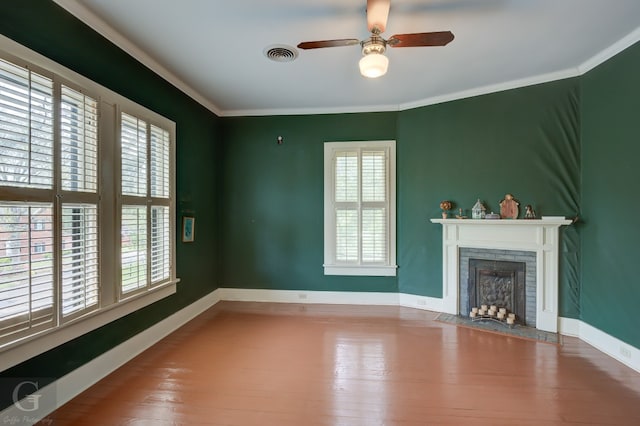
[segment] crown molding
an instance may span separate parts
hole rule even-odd
[[[593,56],[577,66],[558,71],[500,83],[482,86],[438,96],[427,98],[412,102],[390,105],[357,105],[338,107],[270,109],[249,109],[223,110],[190,86],[117,31],[85,6],[76,0],[52,0],[57,4],[119,47],[127,53],[219,117],[297,115],[334,114],[402,111],[514,89],[580,76],[586,73],[636,43],[640,41],[640,26],[617,42]]]
[[[605,62],[624,50],[636,43],[640,41],[640,27],[639,27],[620,40],[612,45],[593,56],[589,59],[577,67],[580,72],[580,76],[584,74],[601,64]]]
[[[170,71],[108,24],[85,6],[76,0],[52,0],[57,4],[68,12],[100,34],[121,49],[187,95],[218,116],[222,116],[222,111],[214,104]]]

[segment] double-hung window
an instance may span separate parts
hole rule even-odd
[[[175,245],[173,241],[175,222],[175,123],[13,42],[2,39],[0,54],[0,334],[1,370],[143,307],[175,292]],[[20,354],[5,357],[4,350]]]
[[[120,292],[124,295],[148,288],[169,279],[171,242],[170,225],[170,191],[169,187],[170,167],[170,139],[168,131],[147,121],[125,112],[120,113],[121,198],[121,283]]]
[[[369,142],[327,142],[324,146],[324,270],[326,275],[351,275],[392,276],[396,275],[395,243],[395,141],[373,141]]]

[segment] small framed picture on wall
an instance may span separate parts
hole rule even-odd
[[[184,216],[182,224],[182,242],[194,242],[195,221],[195,217],[190,217]]]

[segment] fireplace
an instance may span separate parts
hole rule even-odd
[[[516,314],[516,323],[536,327],[536,252],[517,250],[501,250],[470,248],[459,248],[459,313],[464,316],[468,316],[472,307],[478,307],[484,304],[502,307]]]
[[[558,274],[559,226],[569,225],[572,221],[561,218],[537,220],[437,219],[430,220],[443,225],[443,292],[442,311],[446,313],[468,315],[470,299],[468,286],[469,278],[469,259],[476,259],[524,263],[524,287],[525,313],[523,317],[526,324],[541,330],[552,332],[558,332]],[[468,250],[472,250],[470,256]]]

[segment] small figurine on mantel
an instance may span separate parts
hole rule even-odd
[[[519,212],[519,204],[514,198],[512,194],[506,194],[504,199],[500,203],[500,214],[501,218],[506,219],[517,219]]]
[[[536,219],[536,216],[535,211],[534,211],[532,206],[530,205],[526,205],[526,209],[524,218],[527,219]]]
[[[486,208],[485,207],[480,200],[479,198],[472,209],[472,218],[475,219],[485,219],[486,212]]]

